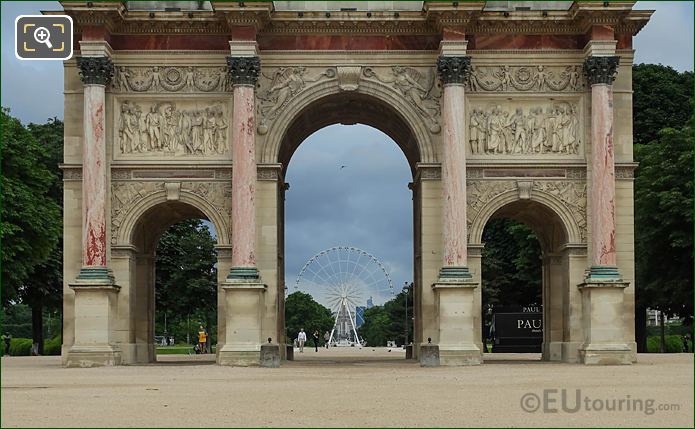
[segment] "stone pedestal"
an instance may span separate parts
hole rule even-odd
[[[585,341],[579,349],[580,361],[588,365],[628,365],[632,363],[631,348],[626,344],[623,326],[624,300],[624,289],[629,284],[620,280],[612,281],[600,281],[589,279],[579,287],[582,294],[583,318],[583,327],[585,335]]]
[[[479,365],[482,361],[481,349],[475,343],[475,331],[476,327],[474,321],[474,290],[479,284],[471,278],[459,278],[449,279],[441,277],[433,286],[436,296],[439,319],[439,356],[440,364],[446,366]]]
[[[266,343],[261,346],[260,357],[260,366],[265,367],[272,368],[276,368],[280,366],[280,347],[278,344]]]
[[[267,286],[258,280],[247,280],[227,279],[221,286],[224,291],[226,307],[226,334],[225,343],[218,354],[217,359],[219,365],[242,366],[259,366],[261,357],[261,326],[263,302],[263,295]]]
[[[65,365],[69,367],[86,367],[119,365],[121,361],[121,351],[114,345],[113,336],[114,325],[117,314],[117,294],[120,288],[113,283],[113,277],[108,275],[101,276],[95,275],[89,279],[87,275],[83,275],[69,285],[75,293],[75,340],[73,346],[68,350]]]
[[[429,343],[425,343],[420,345],[420,365],[423,367],[436,367],[440,365],[439,349],[438,345]]]

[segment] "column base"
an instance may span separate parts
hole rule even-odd
[[[249,346],[246,348],[229,346],[225,344],[218,353],[217,358],[217,364],[225,366],[235,366],[246,367],[261,366],[261,351],[260,347]]]
[[[633,360],[631,349],[625,344],[618,343],[612,344],[600,343],[602,344],[590,344],[582,346],[579,351],[580,362],[586,365],[631,365]]]
[[[115,280],[113,274],[109,268],[102,266],[98,266],[96,267],[82,267],[74,282],[75,285],[115,285]]]
[[[227,277],[227,280],[244,280],[251,281],[260,279],[260,275],[258,270],[254,267],[232,267]]]
[[[220,284],[225,293],[226,313],[226,337],[224,346],[220,349],[217,355],[217,364],[231,366],[261,366],[261,347],[262,343],[261,336],[262,328],[263,294],[268,287],[260,281],[260,278],[242,277],[232,278],[228,277],[226,281]],[[254,269],[244,269],[246,273],[254,272],[258,275],[258,270]],[[230,276],[235,269],[230,270]]]
[[[465,366],[480,365],[482,362],[482,355],[480,350],[477,346],[473,345],[468,348],[455,348],[447,349],[446,346],[440,346],[439,355],[440,353],[440,366]]]
[[[115,366],[121,364],[121,351],[112,346],[96,346],[73,346],[68,350],[64,365],[71,368],[79,367],[83,368],[107,366]]]

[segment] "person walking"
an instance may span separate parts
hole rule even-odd
[[[11,334],[8,333],[10,332],[6,332],[2,337],[4,344],[4,355],[10,355],[10,350],[11,338],[12,338]]]
[[[313,334],[313,340],[315,348],[315,352],[318,352],[318,343],[320,338],[319,331],[317,330],[315,330]]]
[[[328,349],[329,348],[330,334],[327,330],[324,334],[325,347]]]
[[[198,335],[198,340],[200,352],[202,354],[207,353],[207,339],[208,335],[206,330],[205,329],[202,325],[200,325]]]
[[[300,353],[303,353],[304,345],[307,339],[306,334],[304,331],[304,329],[302,328],[299,333],[297,338],[299,345]]]

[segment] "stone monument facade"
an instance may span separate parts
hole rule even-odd
[[[284,349],[284,173],[295,149],[314,131],[335,123],[363,123],[384,131],[402,148],[413,174],[415,319],[414,357],[442,365],[472,365],[482,363],[481,286],[482,231],[492,217],[514,218],[531,226],[541,240],[543,259],[544,360],[596,364],[629,364],[635,361],[634,320],[634,246],[631,64],[633,60],[632,38],[647,22],[652,12],[632,10],[633,2],[553,2],[552,10],[501,10],[472,2],[338,2],[325,11],[310,2],[203,2],[201,9],[138,10],[134,3],[62,2],[64,11],[74,19],[79,50],[65,65],[64,314],[62,361],[67,367],[128,364],[154,361],[154,251],[159,237],[171,224],[189,218],[207,218],[218,231],[218,364],[259,365]]]

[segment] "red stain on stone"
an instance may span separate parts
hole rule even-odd
[[[481,50],[492,49],[579,49],[583,47],[582,38],[575,36],[551,35],[511,35],[489,34],[481,34],[468,37],[468,49],[477,49]]]
[[[106,256],[105,252],[106,244],[106,234],[104,225],[99,225],[99,230],[96,234],[93,228],[89,228],[88,234],[85,265],[90,266],[106,266]]]

